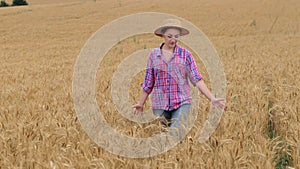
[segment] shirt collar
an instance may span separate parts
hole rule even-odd
[[[176,44],[174,51],[174,55],[177,56],[175,55],[179,55],[180,51],[179,53],[180,49],[180,46]],[[162,48],[164,44],[163,42],[161,45],[160,43],[160,48],[159,46],[160,51],[159,55],[156,56],[160,57],[162,54]]]

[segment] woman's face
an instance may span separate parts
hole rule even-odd
[[[174,49],[175,46],[177,42],[180,35],[180,31],[178,29],[172,28],[170,28],[165,31],[167,32],[165,32],[163,37],[164,37],[166,47],[170,49]]]

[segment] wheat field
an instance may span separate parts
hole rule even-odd
[[[271,1],[263,0],[243,1],[235,0],[217,1],[199,0],[176,1],[104,0],[31,0],[27,6],[0,8],[1,25],[0,52],[1,61],[0,76],[1,97],[0,110],[0,168],[128,168],[137,169],[141,168],[228,169],[255,168],[264,169],[285,167],[292,168],[300,168],[300,121],[299,117],[300,107],[300,32],[300,2],[296,0],[277,0]],[[164,153],[154,157],[134,159],[122,157],[106,151],[91,140],[82,128],[75,112],[72,95],[72,81],[75,63],[81,49],[92,34],[106,24],[120,17],[139,12],[162,12],[176,15],[190,21],[202,30],[215,46],[224,67],[227,81],[226,102],[228,109],[224,114],[217,129],[207,142],[199,144],[197,136],[208,114],[209,102],[201,95],[199,114],[194,126],[182,143]],[[111,78],[119,63],[127,56],[139,49],[156,47],[163,40],[150,34],[127,38],[114,46],[104,58],[97,73],[97,88],[96,92],[98,105],[108,123],[122,133],[130,136],[145,137],[157,132],[155,128],[137,124],[123,118],[114,107],[111,94]],[[144,72],[140,72],[130,83],[130,100],[133,104],[139,99],[140,93],[139,85],[143,79]],[[204,66],[198,58],[197,64],[205,79],[210,79]]]

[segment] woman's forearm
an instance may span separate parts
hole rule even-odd
[[[147,99],[149,94],[143,90],[142,91],[142,92],[140,100],[138,103],[141,105],[144,105]]]
[[[201,93],[205,95],[208,100],[213,101],[214,98],[215,100],[215,98],[208,88],[207,87],[205,83],[204,84],[204,80],[201,80],[197,82],[196,85],[198,89],[199,89]]]

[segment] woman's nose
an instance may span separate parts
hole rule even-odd
[[[170,38],[172,39],[169,41],[174,42],[176,42],[178,40],[174,38]]]

